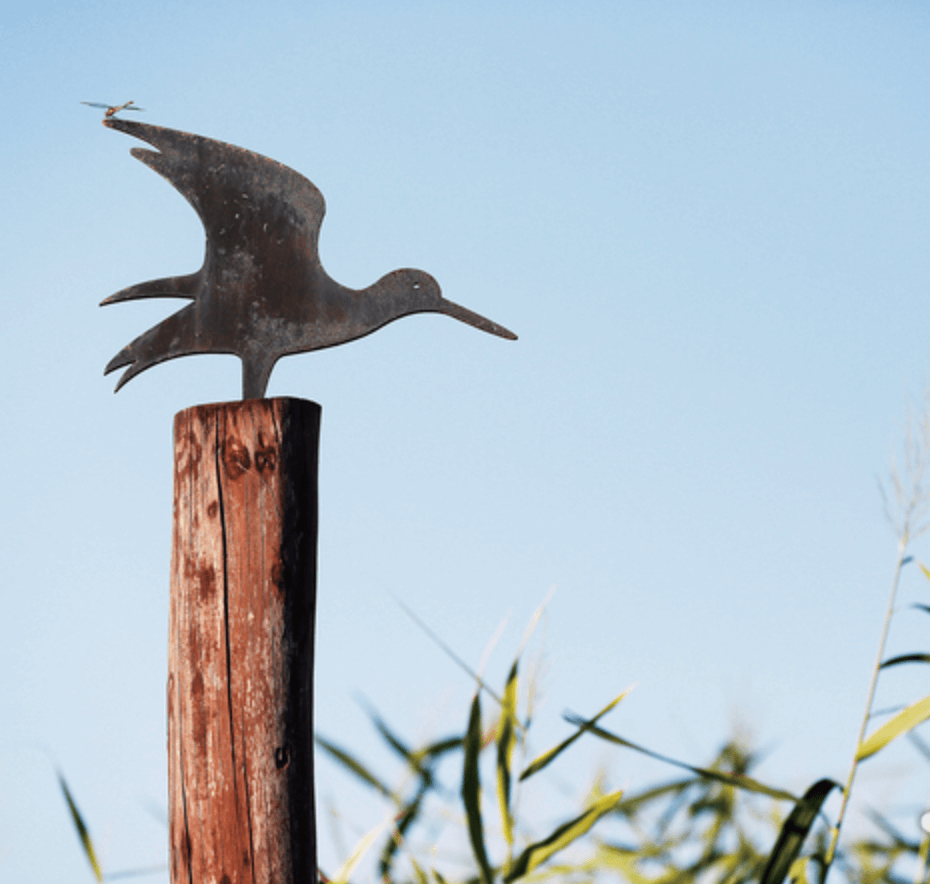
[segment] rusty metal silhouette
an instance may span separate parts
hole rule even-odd
[[[149,281],[126,288],[103,300],[104,305],[142,298],[173,297],[191,299],[191,303],[132,341],[108,363],[105,374],[125,367],[116,390],[145,369],[169,359],[192,354],[223,353],[240,356],[243,366],[243,399],[263,398],[274,364],[283,356],[334,346],[362,337],[401,317],[420,312],[439,312],[500,337],[517,339],[509,330],[442,297],[438,282],[423,270],[405,269],[393,271],[363,290],[352,290],[329,278],[318,259],[318,237],[325,210],[323,195],[307,178],[278,162],[232,145],[171,129],[125,120],[109,113],[103,125],[143,140],[157,149],[132,148],[131,154],[163,176],[187,199],[201,219],[207,236],[203,267],[195,273]]]

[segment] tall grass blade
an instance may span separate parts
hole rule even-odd
[[[505,884],[527,875],[557,852],[565,848],[574,841],[588,832],[598,819],[613,810],[622,799],[622,791],[617,791],[602,797],[593,804],[581,815],[557,828],[548,838],[530,845],[515,861],[510,870],[504,878]]]
[[[464,753],[462,794],[468,825],[470,841],[484,884],[492,884],[492,872],[488,859],[484,839],[480,803],[479,758],[482,746],[480,694],[480,689],[475,695],[472,703],[468,725],[464,740]]]
[[[660,761],[692,772],[703,778],[717,781],[742,790],[763,794],[781,800],[798,801],[798,797],[789,792],[771,787],[745,775],[727,773],[711,769],[696,767],[650,750],[596,726],[590,726],[592,734],[606,741],[623,746]],[[584,722],[577,716],[567,714],[566,720],[575,725]]]
[[[827,796],[838,784],[828,779],[822,779],[810,787],[805,794],[796,804],[783,825],[760,880],[760,884],[782,884],[789,871],[797,858],[805,840]]]
[[[810,884],[810,880],[807,874],[807,858],[799,857],[791,864],[788,873],[789,880],[794,884]]]
[[[430,884],[427,876],[423,870],[413,857],[410,857],[410,861],[416,878],[417,884]]]
[[[629,688],[612,701],[591,719],[585,720],[580,718],[572,721],[578,728],[575,733],[533,761],[521,775],[520,780],[523,781],[544,768],[581,736],[587,731],[592,730],[598,720],[611,710],[629,693]]]
[[[645,855],[637,848],[614,845],[601,845],[598,858],[599,865],[604,869],[620,872],[623,876],[621,880],[627,884],[663,884],[667,882],[686,882],[687,880],[672,863],[665,862],[657,875],[643,875],[638,868],[638,863],[645,859],[657,865],[661,862],[651,851]]]
[[[463,749],[463,740],[462,736],[458,736],[443,739],[428,745],[414,754],[417,765],[417,769],[423,780],[424,786],[435,790],[440,789],[433,776],[434,767],[438,759],[450,752]]]
[[[87,828],[62,774],[57,772],[58,781],[69,809],[73,823],[86,856],[97,881],[102,883],[103,877],[101,868],[97,859],[93,844]]]
[[[317,736],[316,743],[336,760],[363,781],[377,790],[383,795],[398,803],[400,803],[393,791],[372,774],[358,761],[347,752],[324,738]]]
[[[553,597],[557,589],[553,585],[547,593],[539,607],[534,611],[523,637],[517,653],[517,658],[521,657],[526,646],[538,623]]]
[[[423,804],[423,796],[426,790],[424,786],[417,795],[394,819],[393,831],[384,848],[380,857],[378,870],[381,880],[385,882],[390,881],[394,859],[403,842],[404,836],[419,814]]]
[[[511,767],[513,751],[515,743],[518,661],[515,660],[509,673],[504,692],[497,737],[497,780],[498,798],[501,812],[503,833],[508,845],[513,845],[513,819],[511,811]]]
[[[856,754],[855,761],[859,762],[874,755],[897,737],[909,731],[930,717],[930,695],[908,707],[878,729],[867,739],[861,742]]]
[[[407,762],[411,762],[412,756],[412,751],[398,736],[394,734],[382,718],[375,713],[370,713],[372,721],[376,728],[385,740],[394,750],[399,755]]]
[[[358,842],[350,855],[330,880],[330,884],[348,884],[349,879],[358,865],[371,848],[375,842],[392,823],[390,818],[380,823],[363,836]]]
[[[512,612],[508,612],[498,625],[485,647],[479,660],[478,668],[477,672],[479,677],[483,678],[485,669],[495,649],[506,629]]]
[[[462,748],[463,744],[463,740],[461,736],[456,736],[443,739],[429,745],[422,750],[420,754],[424,757],[435,758],[448,752]]]
[[[423,790],[430,789],[437,791],[445,791],[435,779],[434,774],[435,765],[440,758],[450,752],[463,749],[463,739],[460,735],[455,737],[445,738],[430,744],[414,753],[411,764],[420,776]]]
[[[461,737],[443,739],[416,751],[410,749],[390,729],[381,719],[374,715],[373,720],[380,733],[391,746],[406,762],[419,779],[414,797],[404,804],[394,819],[393,830],[380,855],[378,870],[382,881],[390,881],[397,852],[402,847],[405,834],[419,817],[424,805],[424,797],[429,791],[437,788],[433,773],[435,763],[444,753],[461,748],[463,742]],[[400,793],[396,793],[394,799],[397,804],[401,805]]]
[[[502,699],[484,682],[481,676],[470,667],[434,632],[405,604],[395,596],[395,601],[414,622],[462,669],[484,690],[500,704]]]
[[[409,767],[420,779],[425,788],[433,788],[433,774],[431,766],[434,756],[455,747],[461,745],[461,738],[454,738],[450,740],[444,740],[420,750],[413,750],[402,741],[376,713],[370,713],[373,723],[378,731],[395,752],[402,757]]]
[[[897,665],[914,662],[930,663],[930,654],[914,653],[912,654],[900,655],[883,662],[880,668],[885,669]]]

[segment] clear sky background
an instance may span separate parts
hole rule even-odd
[[[550,2],[36,3],[10,6],[0,20],[0,84],[6,101],[0,156],[3,390],[0,661],[0,881],[91,880],[53,776],[56,763],[67,775],[110,871],[164,862],[166,652],[173,415],[186,406],[239,397],[240,363],[230,356],[180,359],[139,376],[116,396],[101,370],[115,352],[182,302],[165,301],[97,308],[100,299],[136,281],[194,271],[203,259],[203,230],[189,206],[165,181],[128,155],[135,140],[105,129],[83,101],[138,102],[147,121],[214,137],[274,157],[310,177],[328,200],[320,256],[334,279],[361,288],[395,267],[421,267],[437,277],[446,296],[516,331],[510,343],[439,316],[412,316],[344,348],[282,360],[267,393],[310,398],[323,404],[317,670],[317,730],[367,759],[388,778],[396,770],[367,721],[367,701],[413,743],[464,729],[472,683],[400,609],[399,598],[474,667],[507,612],[513,616],[486,670],[500,684],[533,610],[557,587],[532,649],[546,661],[534,749],[540,752],[569,732],[562,711],[592,714],[627,686],[637,687],[604,723],[653,749],[700,764],[739,726],[769,751],[757,776],[798,792],[824,775],[842,780],[855,745],[897,544],[876,491],[930,367],[930,9],[924,3]],[[930,783],[928,765],[904,742],[863,767],[855,822],[867,800],[912,835]],[[346,842],[381,819],[386,807],[322,759],[317,767],[322,865],[331,871],[343,857],[324,816],[327,801],[341,809]],[[540,819],[565,819],[600,762],[617,786],[644,784],[667,771],[591,742],[552,775],[579,782],[579,793],[537,808]],[[915,567],[906,571],[890,651],[927,651],[927,617],[907,605],[930,602],[930,586]],[[930,692],[924,668],[887,676],[877,705],[908,703]]]

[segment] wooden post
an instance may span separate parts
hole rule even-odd
[[[169,630],[168,725],[171,882],[180,884],[317,884],[313,765],[313,662],[316,566],[319,405],[300,399],[278,398],[195,406],[175,415],[174,516]]]

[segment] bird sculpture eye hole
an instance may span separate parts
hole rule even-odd
[[[419,282],[415,282],[414,284],[413,282],[413,288],[414,290],[418,290],[420,288],[420,284]]]

